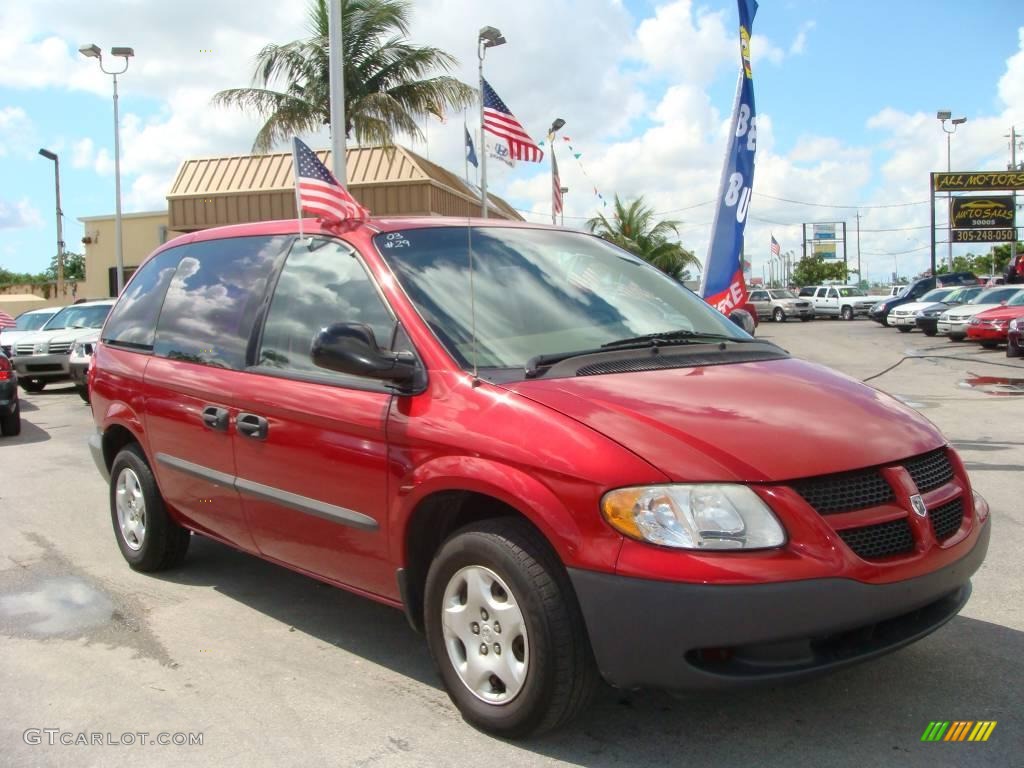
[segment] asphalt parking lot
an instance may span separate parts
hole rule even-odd
[[[884,329],[867,320],[762,325],[758,333],[805,358],[830,366],[889,392],[934,421],[962,454],[975,485],[993,506],[993,538],[987,561],[975,578],[975,593],[961,615],[929,638],[880,660],[804,684],[719,695],[674,696],[659,692],[602,691],[593,709],[566,730],[519,744],[497,741],[465,726],[439,686],[424,644],[399,613],[203,539],[195,539],[184,568],[155,577],[133,572],[123,563],[111,530],[106,489],[84,446],[92,415],[71,387],[49,387],[41,394],[24,396],[22,436],[1,439],[0,534],[0,762],[6,765],[224,765],[465,766],[469,765],[702,766],[1021,766],[1024,752],[1024,559],[1024,361],[969,345]],[[26,729],[123,734],[202,734],[202,745],[56,745],[26,743]],[[932,720],[993,720],[999,723],[986,743],[920,743],[922,732]]]

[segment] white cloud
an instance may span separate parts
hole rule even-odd
[[[88,137],[75,142],[72,146],[72,166],[75,168],[87,168],[94,164],[95,156],[95,147],[92,139]]]
[[[0,109],[0,158],[12,154],[23,154],[31,144],[34,131],[32,123],[25,111],[19,107],[5,107]]]
[[[811,20],[801,25],[789,48],[789,55],[800,55],[805,52],[808,34],[816,25],[815,21]]]
[[[0,199],[0,229],[35,228],[43,226],[42,218],[39,211],[25,198],[15,203]]]

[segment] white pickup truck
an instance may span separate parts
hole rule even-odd
[[[801,289],[799,294],[800,298],[808,298],[813,303],[815,316],[839,317],[845,320],[852,320],[857,316],[867,316],[870,309],[879,299],[867,295],[862,289],[853,286],[832,285],[828,286],[808,286]]]

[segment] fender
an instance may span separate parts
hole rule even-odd
[[[418,504],[433,493],[457,490],[474,492],[493,497],[519,512],[541,531],[566,566],[613,572],[623,538],[602,521],[598,509],[599,492],[595,487],[592,513],[583,518],[566,507],[555,492],[535,477],[513,466],[478,457],[449,455],[437,458],[417,467],[393,498],[389,522],[391,555],[393,562],[406,564],[405,531]]]
[[[143,449],[147,457],[149,457],[148,443],[143,423],[138,414],[123,401],[110,401],[102,419],[104,435],[111,426],[122,426],[130,432]]]

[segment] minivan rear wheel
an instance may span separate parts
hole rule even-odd
[[[450,698],[468,723],[482,730],[508,739],[541,732],[563,725],[587,706],[600,681],[579,607],[564,568],[543,538],[527,522],[512,517],[483,521],[457,531],[442,545],[428,572],[425,593],[425,625],[429,649]]]
[[[189,531],[176,523],[170,518],[152,473],[141,449],[137,444],[130,444],[118,453],[111,466],[109,495],[112,521],[117,542],[123,556],[133,569],[145,572],[159,571],[179,565],[186,555],[191,535]]]

